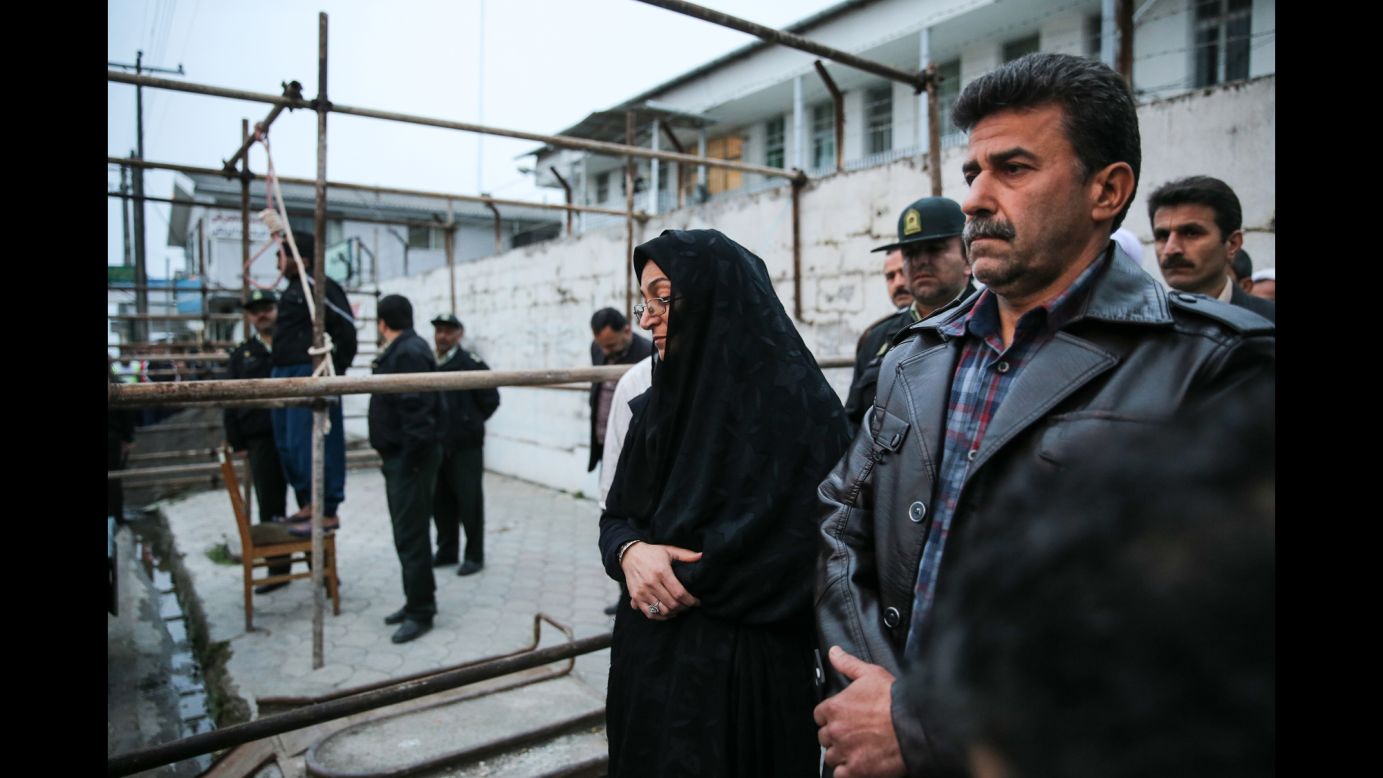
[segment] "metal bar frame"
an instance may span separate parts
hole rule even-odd
[[[832,97],[834,110],[834,125],[836,160],[836,172],[844,170],[844,117],[843,94],[820,60],[815,60],[813,65]]]
[[[327,185],[329,189],[439,198],[476,203],[492,203],[500,205],[549,210],[563,210],[607,215],[624,216],[625,212],[621,210],[591,206],[555,204],[471,195],[368,185],[328,181]],[[172,163],[143,161],[132,158],[108,156],[108,164],[167,170],[193,175],[224,175],[222,171],[210,168]],[[279,183],[315,185],[315,180],[283,176],[277,176]],[[243,172],[240,177],[254,180],[262,177]],[[402,220],[389,220],[382,223],[409,223]],[[180,200],[179,204],[201,205]],[[648,218],[642,214],[636,214],[636,218]],[[429,223],[425,226],[437,227],[437,223]],[[153,197],[145,197],[146,200],[155,201]],[[361,217],[360,221],[373,221]],[[300,213],[300,209],[291,209]]]
[[[701,164],[788,179],[807,176],[803,172],[710,158],[701,158],[673,152],[656,151],[640,147],[566,136],[547,135],[503,128],[330,103],[326,110],[330,112],[525,140],[561,148],[586,151],[614,156],[632,156],[694,165]],[[180,82],[155,77],[130,75],[116,71],[108,71],[108,81],[196,94],[282,105],[289,108],[317,109],[313,102],[245,90],[224,88],[201,84]]]
[[[894,81],[911,85],[918,93],[926,87],[926,76],[924,72],[910,73],[831,47],[816,42],[801,36],[762,25],[681,0],[638,0],[644,3],[753,35],[769,42],[800,50]]]

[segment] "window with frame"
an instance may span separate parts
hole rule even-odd
[[[1194,87],[1198,88],[1231,81],[1246,79],[1249,73],[1252,4],[1251,0],[1194,0],[1193,35]]]
[[[1099,60],[1101,55],[1103,24],[1102,17],[1097,14],[1085,17],[1085,53],[1088,58]]]
[[[765,165],[770,167],[783,168],[785,163],[785,118],[780,116],[767,122],[765,126]]]
[[[408,248],[413,249],[430,249],[442,247],[440,232],[436,228],[408,226]]]
[[[595,204],[602,204],[606,202],[609,196],[610,184],[610,173],[607,171],[596,175],[595,180],[596,189],[595,198]]]
[[[940,123],[939,134],[943,137],[957,132],[951,117],[951,110],[961,91],[960,60],[956,59],[939,65],[938,70],[940,81],[938,88],[938,108],[940,115]]]
[[[866,153],[871,155],[890,151],[892,147],[893,90],[891,85],[885,85],[867,91],[865,97],[866,131]]]
[[[836,156],[835,141],[835,114],[833,101],[815,105],[812,110],[812,168],[819,170],[829,167],[834,168]]]
[[[1017,59],[1025,55],[1038,52],[1040,48],[1040,41],[1039,34],[1035,33],[1026,37],[1010,41],[1004,44],[1002,50],[1002,61],[1007,62]]]

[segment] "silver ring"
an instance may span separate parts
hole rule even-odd
[[[648,611],[649,615],[652,616],[658,615],[660,612],[660,604],[657,600],[655,603],[649,606]]]

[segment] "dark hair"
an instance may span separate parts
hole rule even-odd
[[[1242,248],[1236,254],[1231,266],[1232,270],[1238,280],[1250,279],[1253,269],[1251,257],[1247,251]]]
[[[961,534],[947,591],[939,598],[928,660],[925,710],[935,732],[997,752],[1011,776],[1272,776],[1275,738],[1275,590],[1274,403],[1271,385],[1242,386],[1231,399],[1143,434],[1103,442],[1081,464],[1016,480]]]
[[[1134,177],[1134,189],[1127,204],[1115,218],[1110,229],[1111,233],[1121,225],[1133,200],[1141,168],[1141,143],[1135,104],[1128,86],[1120,75],[1104,64],[1088,58],[1066,54],[1045,52],[1026,55],[988,72],[966,86],[956,101],[952,113],[954,126],[967,132],[983,119],[999,111],[1056,104],[1063,108],[1065,133],[1082,166],[1082,177],[1087,178],[1112,163],[1123,161],[1131,166]]]
[[[315,238],[313,233],[293,230],[293,240],[303,261],[305,266],[312,266],[315,259]],[[292,252],[288,248],[286,239],[284,249],[291,261]]]
[[[628,325],[628,321],[622,313],[615,309],[607,307],[599,310],[591,317],[591,328],[593,334],[598,334],[607,327],[617,331],[623,330]]]
[[[380,299],[377,308],[377,316],[392,330],[401,331],[413,328],[413,307],[407,298],[400,295],[391,294]]]
[[[1209,176],[1197,175],[1171,181],[1157,188],[1148,199],[1148,212],[1151,223],[1158,208],[1186,204],[1206,205],[1214,211],[1216,224],[1221,233],[1221,241],[1227,240],[1228,236],[1242,227],[1242,212],[1239,200],[1233,190],[1225,182]]]

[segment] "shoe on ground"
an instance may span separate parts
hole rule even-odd
[[[407,618],[404,607],[388,615],[384,619],[384,623],[387,625],[395,625],[402,624]]]
[[[483,563],[476,562],[472,560],[465,560],[457,570],[457,576],[468,576],[480,572],[483,568]]]
[[[258,595],[267,594],[287,586],[292,581],[279,581],[281,582],[269,583],[260,585],[254,588],[254,593]]]
[[[435,554],[432,560],[432,567],[438,567],[458,563],[458,557],[455,555],[450,555],[444,556],[439,554]]]
[[[283,518],[283,522],[294,523],[306,520],[310,520],[312,512],[312,506],[308,505],[299,509],[296,513],[290,515]]]
[[[391,641],[396,644],[406,643],[420,637],[432,628],[432,622],[422,622],[411,619],[406,619],[401,626],[391,637]]]
[[[309,538],[311,535],[311,520],[309,519],[293,523],[289,527],[289,533],[295,537],[302,538]],[[324,533],[333,531],[339,528],[340,524],[340,518],[335,516],[323,517],[322,526]]]
[[[616,615],[622,603],[618,601],[604,608],[603,611],[606,615]]]

